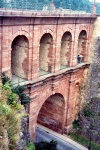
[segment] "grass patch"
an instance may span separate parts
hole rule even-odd
[[[72,132],[72,134],[71,132],[69,136],[74,140],[86,147],[88,147],[89,143],[89,139],[86,138],[86,137],[79,135],[78,135],[74,132]],[[91,145],[92,150],[100,150],[100,144],[98,144],[93,141],[92,140]]]

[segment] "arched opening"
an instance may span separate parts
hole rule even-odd
[[[86,53],[87,55],[86,48],[87,38],[87,34],[85,30],[84,30],[80,32],[78,40],[78,47],[77,60],[78,63],[83,63],[86,59]]]
[[[28,55],[29,43],[27,38],[23,35],[21,35],[17,36],[13,41],[12,44],[11,48],[12,46],[11,57],[11,72],[13,76],[15,76],[25,79],[29,78],[28,77]]]
[[[39,63],[40,75],[43,75],[51,72],[52,64],[51,66],[52,61],[52,57],[53,45],[53,40],[52,36],[48,33],[47,33],[43,35],[40,41],[39,57]]]
[[[42,125],[51,129],[60,133],[63,133],[63,127],[64,111],[64,97],[60,94],[55,94],[51,96],[45,101],[45,102],[42,106],[42,107],[39,113],[37,120],[38,123]]]
[[[60,59],[60,63],[61,69],[68,67],[69,67],[70,63],[70,58],[71,50],[72,40],[72,36],[70,32],[65,32],[62,38],[61,42],[61,46]]]

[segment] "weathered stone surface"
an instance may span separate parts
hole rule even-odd
[[[15,12],[9,13],[5,12],[0,15],[0,71],[5,73],[11,77],[13,73],[19,76],[22,73],[24,73],[23,78],[27,78],[28,82],[27,83],[27,93],[31,96],[31,101],[29,109],[29,129],[32,140],[35,136],[35,129],[37,124],[37,120],[43,124],[47,124],[46,121],[53,122],[47,126],[61,133],[68,132],[72,126],[72,122],[75,118],[79,109],[78,110],[77,102],[79,91],[80,86],[84,78],[83,75],[85,70],[89,68],[89,65],[87,65],[89,62],[88,56],[90,55],[90,45],[91,37],[93,29],[93,22],[96,17],[91,15],[83,16],[82,15],[78,16],[72,16],[68,15],[64,16],[39,16],[34,16],[34,14],[26,12],[26,17],[24,11],[23,15],[22,12]],[[62,94],[63,99],[61,103],[57,98],[52,102],[50,107],[50,101],[48,101],[48,98],[52,97],[56,94]],[[85,60],[83,64],[78,64],[77,61],[78,49],[83,53],[79,53],[84,56],[84,60]],[[40,72],[41,68],[44,72],[50,73],[40,77]],[[12,43],[19,37],[24,37],[24,40],[18,40],[16,44]],[[86,32],[86,36],[81,37],[79,36],[81,32]],[[61,68],[61,65],[64,65],[64,68]],[[22,146],[23,144],[23,137],[22,139]],[[62,37],[66,34],[65,38]],[[85,41],[79,42],[84,39]],[[49,37],[45,36],[49,34]],[[43,108],[46,107],[46,110]],[[16,63],[18,60],[18,64]]]

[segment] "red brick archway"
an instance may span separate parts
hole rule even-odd
[[[42,37],[40,41],[39,56],[39,63],[40,74],[41,76],[41,72],[44,73],[46,73],[51,72],[52,68],[52,64],[50,63],[52,63],[52,59],[53,47],[53,38],[51,34],[47,33],[45,33]]]
[[[38,123],[47,127],[51,129],[60,133],[63,133],[63,124],[64,112],[65,108],[64,110],[65,104],[64,98],[61,94],[55,93],[57,94],[52,95],[48,98],[47,99],[42,106],[39,113],[37,120]]]
[[[70,56],[71,52],[72,40],[72,36],[70,32],[65,32],[62,37],[61,44],[60,58],[60,64],[61,68],[65,67],[69,67],[70,63]]]
[[[82,30],[79,35],[78,40],[78,46],[77,55],[79,55],[83,58],[81,58],[81,62],[85,62],[86,61],[87,53],[86,45],[87,43],[87,32],[84,30]]]
[[[27,38],[25,37],[27,36],[21,35],[18,36],[13,40],[11,48],[12,48],[11,55],[11,71],[12,75],[15,75],[19,77],[27,79],[28,77],[28,57],[29,43]]]

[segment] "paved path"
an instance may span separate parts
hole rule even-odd
[[[66,136],[61,135],[53,131],[51,131],[48,129],[39,125],[36,130],[36,142],[39,142],[45,140],[43,141],[47,141],[56,140],[58,144],[57,145],[57,150],[87,150],[87,148],[86,148],[74,141],[70,139]]]

